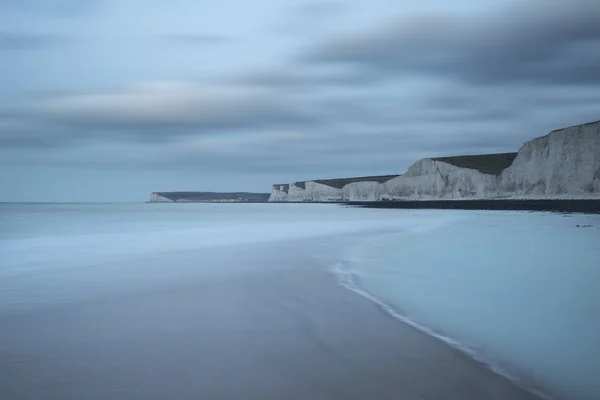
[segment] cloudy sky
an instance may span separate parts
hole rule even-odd
[[[586,0],[248,0],[0,0],[0,201],[144,201],[149,192],[174,190],[269,191],[272,183],[358,175],[400,173],[421,157],[515,151],[523,141],[546,134],[551,129],[600,119],[600,1]]]

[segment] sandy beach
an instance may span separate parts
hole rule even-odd
[[[0,319],[0,391],[3,399],[116,399],[429,399],[530,399],[534,397],[465,355],[393,318],[372,302],[338,285],[322,256],[331,250],[332,243],[321,241],[310,248],[323,250],[305,254],[305,247],[296,242],[216,248],[177,255],[177,263],[164,265],[175,255],[165,254],[153,259],[155,267],[133,268],[129,280],[138,273],[142,289],[135,291],[112,292]],[[178,279],[164,279],[165,273]]]

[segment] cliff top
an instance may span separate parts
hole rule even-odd
[[[270,193],[231,192],[204,192],[182,191],[180,192],[154,192],[152,193],[174,201],[178,201],[184,199],[191,201],[225,200],[245,199],[249,201],[254,201],[267,202]]]
[[[444,162],[456,166],[456,167],[473,169],[486,174],[494,175],[498,175],[512,164],[518,153],[505,153],[476,155],[469,155],[432,158],[432,160]]]
[[[288,193],[290,184],[276,184],[272,186],[274,187],[278,187],[286,193]]]
[[[587,123],[574,125],[566,127],[553,130],[550,133],[556,132],[568,129],[575,128],[579,128],[588,127],[592,125],[596,125],[596,124],[600,125],[600,120],[596,121],[590,122]]]
[[[380,183],[386,182],[400,175],[394,175],[369,176],[346,178],[326,179],[314,180],[314,182],[325,185],[340,189],[345,185],[351,183],[372,181]],[[295,182],[294,185],[305,189],[305,181],[300,182]]]

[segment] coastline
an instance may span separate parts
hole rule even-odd
[[[374,296],[366,290],[362,288],[354,282],[346,282],[342,284],[352,291],[377,305],[384,311],[394,318],[418,331],[423,333],[430,337],[440,341],[460,353],[465,355],[474,361],[480,363],[482,368],[486,369],[503,378],[520,389],[542,400],[554,400],[551,396],[547,394],[541,389],[531,387],[528,382],[524,382],[517,377],[495,365],[491,362],[481,357],[477,352],[457,341],[413,320],[403,315],[392,306]]]
[[[600,198],[582,199],[527,199],[518,198],[514,199],[477,199],[443,200],[408,200],[386,201],[353,201],[319,202],[308,201],[300,202],[285,201],[279,202],[269,202],[276,204],[334,204],[353,207],[388,209],[402,209],[477,210],[514,211],[530,211],[576,213],[596,214],[600,214]]]
[[[599,214],[574,214],[488,211],[479,213],[464,212],[478,216],[440,227],[420,238],[416,235],[385,235],[352,251],[350,262],[337,267],[343,284],[380,306],[382,310],[480,361],[493,370],[543,398],[596,399],[599,387],[594,377],[600,358],[593,339],[587,333],[598,332],[599,325],[593,315],[596,293],[598,250]],[[498,249],[503,249],[492,260],[488,257]],[[495,283],[488,287],[487,279]],[[575,334],[580,339],[573,341]]]
[[[338,265],[333,268],[334,275],[336,274],[339,284],[376,305],[383,311],[400,322],[433,339],[441,342],[456,351],[481,365],[481,367],[505,379],[512,384],[539,399],[544,400],[554,400],[549,394],[545,393],[543,389],[532,386],[531,383],[524,380],[503,369],[492,361],[483,357],[474,349],[441,333],[430,327],[410,318],[397,309],[392,305],[379,298],[361,285],[360,281],[353,271],[345,269],[342,265]]]

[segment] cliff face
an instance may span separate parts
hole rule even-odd
[[[600,121],[553,131],[547,135],[525,143],[520,149],[517,157],[511,166],[502,172],[499,181],[499,188],[501,192],[527,196],[575,196],[584,197],[600,193]]]
[[[291,185],[287,184],[275,184],[277,185],[273,185],[272,191],[269,197],[268,201],[273,202],[289,201],[288,198],[289,186]]]
[[[174,202],[174,200],[164,197],[160,194],[156,192],[154,192],[150,194],[149,202]]]
[[[425,159],[415,162],[404,175],[353,178],[299,182],[289,185],[286,192],[281,184],[274,186],[269,201],[355,201],[439,199],[478,199],[511,197],[518,198],[587,198],[600,197],[600,121],[553,131],[547,135],[525,143],[517,153],[510,153]]]
[[[473,169],[461,168],[444,162],[431,159],[425,159],[417,162],[410,167],[406,173],[383,184],[383,189],[380,199],[385,200],[412,199],[455,199],[489,197],[496,195],[496,186],[497,176],[483,173]]]
[[[374,193],[379,193],[380,183],[398,175],[390,175],[392,176],[366,177],[337,179],[297,182],[287,185],[274,185],[269,199],[270,202],[304,202],[308,201],[327,202],[345,201],[351,199],[358,201],[373,199],[378,199]]]

